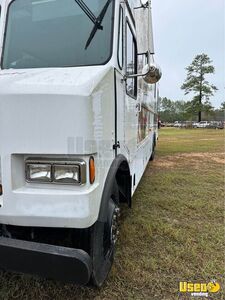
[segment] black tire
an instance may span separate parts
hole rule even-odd
[[[149,160],[152,161],[155,159],[155,154],[156,142],[154,137],[152,149],[153,149],[151,156]]]
[[[119,193],[117,184],[114,184],[112,195],[109,195],[107,211],[107,221],[103,222],[97,221],[94,225],[92,229],[91,236],[91,241],[90,254],[92,258],[93,263],[92,284],[97,287],[101,287],[108,275],[111,269],[113,263],[115,251],[115,246],[117,237],[118,225],[118,219],[120,214],[119,207]],[[116,232],[112,231],[112,228],[114,224],[114,219],[116,215],[116,220],[117,224],[116,229],[115,227]],[[113,239],[113,234],[116,234],[115,239]]]

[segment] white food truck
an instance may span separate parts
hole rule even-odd
[[[158,82],[162,73],[155,63],[152,32],[151,1],[126,0],[0,0],[0,186],[0,268],[17,272],[35,274],[48,278],[81,284],[92,283],[97,286],[101,286],[109,273],[112,265],[118,233],[118,221],[120,214],[120,204],[124,202],[131,206],[133,194],[150,159],[153,159],[157,138],[157,110]]]

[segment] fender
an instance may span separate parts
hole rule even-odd
[[[126,201],[131,208],[131,179],[129,165],[127,160],[125,156],[120,154],[114,159],[112,163],[107,176],[106,179],[104,187],[102,196],[100,209],[98,219],[98,221],[103,222],[105,222],[107,217],[107,212],[106,214],[107,207],[108,195],[113,193],[112,192],[114,187],[115,179],[116,179],[118,184],[118,179],[120,179],[120,175],[123,174],[123,176],[126,180]],[[119,187],[120,189],[120,184]]]

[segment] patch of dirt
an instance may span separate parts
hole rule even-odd
[[[205,141],[215,141],[217,139],[213,138],[203,138],[205,139],[200,139],[198,140]]]
[[[176,163],[171,161],[165,160],[167,161],[161,160],[158,159],[157,163],[155,162],[153,163],[159,167],[163,167],[170,168],[174,167]]]
[[[225,159],[222,159],[214,157],[213,160],[218,163],[221,164],[225,164]]]
[[[162,169],[171,169],[176,168],[183,167],[186,165],[191,166],[197,169],[199,169],[200,168],[202,163],[207,162],[209,163],[210,161],[217,164],[225,166],[225,153],[197,153],[191,152],[193,153],[182,153],[169,156],[166,156],[158,158],[154,161],[154,166],[157,168]]]
[[[203,160],[211,160],[219,164],[225,164],[225,154],[223,153],[184,153],[179,155],[180,156],[184,158],[187,158],[192,160],[199,159],[199,158]]]

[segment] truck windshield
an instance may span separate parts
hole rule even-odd
[[[90,43],[87,48],[87,42],[93,29],[93,23],[87,16],[75,0],[14,0],[9,6],[2,62],[2,69],[9,69],[41,68],[58,67],[68,67],[92,65],[98,65],[106,63],[110,57],[112,49],[113,13],[114,0],[107,5],[107,0],[87,0],[83,1],[93,14],[97,18],[105,7],[107,7],[101,25],[101,29],[96,31]]]

